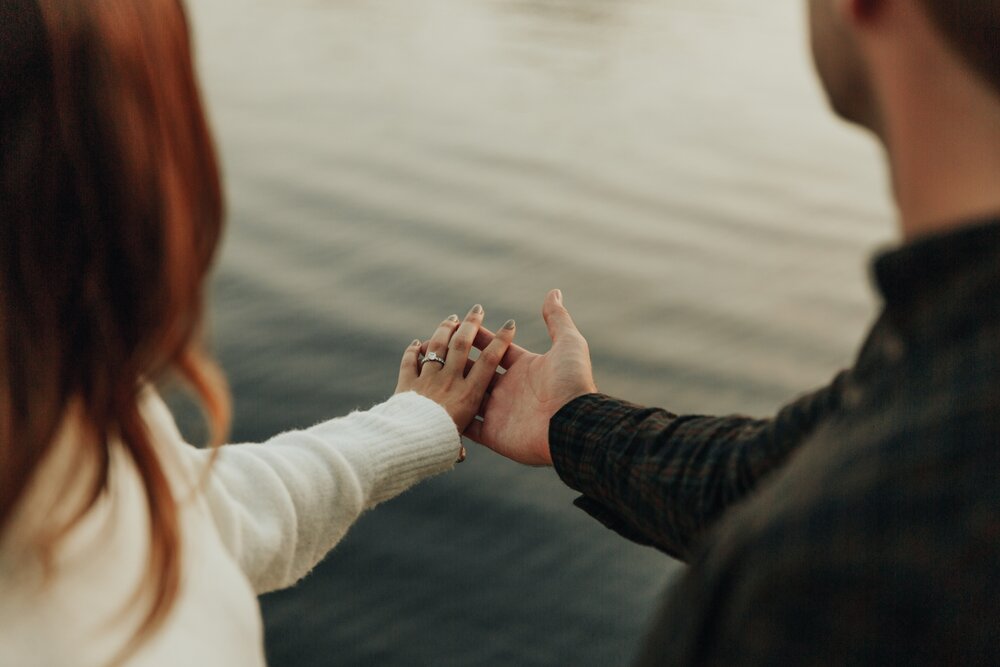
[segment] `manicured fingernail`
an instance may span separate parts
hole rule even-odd
[[[456,313],[452,315],[450,315],[447,319],[453,322],[459,322],[459,318]]]
[[[421,341],[419,339],[415,339],[411,344],[411,346],[416,347],[421,345]]]
[[[477,304],[471,310],[472,314],[482,314],[483,312],[483,308],[481,305]]]
[[[562,302],[563,298],[563,296],[561,290],[557,289],[556,289],[554,294],[557,301]]]
[[[514,319],[510,319],[503,325],[503,329],[508,330],[512,330],[516,327],[516,323]]]

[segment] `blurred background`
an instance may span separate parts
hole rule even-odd
[[[409,340],[428,337],[440,319],[483,302],[489,327],[517,318],[520,344],[543,351],[548,343],[539,312],[545,291],[559,286],[592,348],[598,384],[603,392],[681,412],[767,414],[847,364],[874,311],[865,265],[871,253],[893,238],[892,216],[879,154],[869,139],[830,117],[809,63],[802,1],[694,0],[199,0],[190,3],[204,88],[223,156],[231,222],[214,289],[212,321],[216,348],[229,375],[236,401],[235,441],[259,440],[381,401],[393,391],[398,360]],[[271,667],[350,665],[623,665],[631,659],[665,584],[681,567],[658,552],[626,543],[571,506],[573,496],[552,471],[521,468],[473,446],[468,462],[366,515],[324,563],[296,589],[263,598]]]

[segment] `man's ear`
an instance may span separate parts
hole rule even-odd
[[[868,23],[876,18],[890,0],[835,0],[839,14],[851,24],[856,25]]]

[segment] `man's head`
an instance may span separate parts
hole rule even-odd
[[[1000,99],[1000,3],[995,0],[809,0],[810,24],[815,62],[832,106],[840,116],[882,134],[882,89],[879,74],[887,66],[901,66],[905,57],[911,66],[921,57],[932,57],[935,50],[949,55],[937,61],[953,60],[956,71],[963,70],[991,86]],[[908,49],[910,53],[900,53],[900,49]]]
[[[972,220],[995,216],[1000,210],[1000,60],[1000,2],[996,0],[809,0],[814,59],[832,106],[841,117],[872,130],[886,147],[893,189],[905,239],[932,233]]]
[[[1000,92],[1000,4],[995,0],[918,0],[939,30],[944,38],[985,79]]]

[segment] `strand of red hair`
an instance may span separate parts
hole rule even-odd
[[[229,424],[229,401],[222,375],[203,350],[201,325],[206,280],[222,230],[223,200],[217,161],[194,73],[187,19],[178,0],[22,0],[6,4],[20,36],[0,48],[0,63],[10,75],[0,78],[0,442],[0,532],[4,529],[33,481],[72,405],[77,407],[84,437],[80,453],[95,462],[98,470],[86,504],[69,524],[50,531],[51,539],[39,547],[47,554],[108,488],[112,447],[124,449],[144,484],[150,526],[149,576],[136,597],[147,605],[137,632],[118,660],[122,661],[163,624],[180,590],[182,553],[177,501],[139,408],[143,385],[174,374],[185,380],[202,401],[214,444],[221,443]]]

